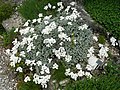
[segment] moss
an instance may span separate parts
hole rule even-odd
[[[105,44],[106,41],[104,36],[102,35],[101,34],[98,38],[98,42],[102,44]]]
[[[65,72],[65,66],[63,62],[59,62],[58,66],[59,64],[59,66],[58,70],[55,70],[52,75],[52,79],[57,80],[55,81],[59,82],[63,80],[66,79]]]
[[[111,33],[114,37],[119,38],[120,38],[120,0],[84,0],[84,5],[87,12],[88,10],[88,12],[94,20],[103,26],[106,30],[107,31]]]
[[[39,85],[37,85],[33,82],[26,82],[28,83],[24,82],[19,82],[18,85],[18,90],[41,90]]]

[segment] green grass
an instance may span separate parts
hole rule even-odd
[[[0,35],[1,35],[6,32],[4,26],[3,28],[2,24],[0,24]]]
[[[46,12],[44,9],[44,6],[48,4],[49,3],[53,4],[51,5],[57,5],[55,4],[61,0],[25,0],[22,5],[22,6],[19,7],[18,10],[24,18],[28,20],[29,19],[33,19],[38,18],[38,14],[41,13],[43,13],[45,15],[49,15],[50,14],[54,15],[56,13],[55,10],[50,10]]]
[[[106,70],[106,74],[103,74],[99,76],[94,77],[96,78],[88,79],[86,78],[83,80],[76,81],[72,81],[66,86],[65,90],[120,90],[120,65],[117,65],[110,62],[109,64],[108,62],[108,65],[105,70]]]
[[[102,35],[101,34],[98,38],[98,42],[102,44],[105,44],[106,41],[104,36]]]
[[[2,1],[4,0],[0,0],[0,35],[2,35],[5,31],[4,27],[2,25],[2,21],[8,19],[13,12],[14,8],[15,7],[11,5],[10,2],[6,2],[6,3]]]
[[[26,82],[28,83],[24,82],[19,82],[18,85],[18,90],[41,90],[40,87],[40,85],[37,85],[33,82]]]
[[[120,0],[84,0],[84,5],[87,12],[88,10],[88,12],[95,21],[96,21],[103,26],[106,30],[107,31],[114,35],[115,37],[120,39]]]
[[[13,29],[7,32],[4,32],[3,35],[3,46],[6,47],[11,47],[12,45],[12,41],[17,37],[17,33],[14,32],[15,29],[13,27]]]
[[[10,16],[13,12],[13,10],[14,10],[12,5],[11,4],[7,2],[8,3],[4,3],[3,0],[0,0],[0,23],[2,23],[2,21],[10,17]]]
[[[65,66],[63,62],[59,62],[58,66],[59,64],[59,66],[58,70],[54,70],[52,75],[52,79],[57,81],[58,83],[63,80],[66,79],[65,72]]]

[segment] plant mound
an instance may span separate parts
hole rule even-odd
[[[91,70],[95,69],[97,59],[94,55],[94,49],[95,48],[91,47],[93,43],[93,35],[92,33],[86,24],[79,23],[82,18],[81,19],[80,13],[76,10],[78,9],[74,8],[75,2],[70,3],[71,6],[64,7],[61,2],[57,3],[58,7],[57,11],[59,12],[55,18],[51,15],[47,16],[43,16],[42,12],[41,14],[40,12],[39,17],[38,19],[29,20],[20,28],[18,28],[14,31],[17,32],[22,36],[18,38],[17,38],[13,41],[13,45],[12,50],[8,49],[7,52],[10,56],[10,61],[11,61],[10,65],[16,68],[16,71],[26,74],[23,76],[25,76],[24,81],[26,82],[31,81],[31,80],[37,84],[41,84],[43,88],[47,88],[47,84],[49,81],[51,77],[52,73],[55,69],[59,69],[60,62],[64,63],[65,67],[65,72],[64,72],[66,76],[70,76],[72,79],[76,80],[80,77],[85,76],[89,77],[93,76],[89,72],[84,70],[87,68]],[[101,49],[99,56],[101,57],[102,56],[106,57],[107,55],[108,54],[104,51],[107,49],[100,45]],[[43,8],[46,10],[49,8],[53,8],[51,4],[50,3]],[[87,64],[93,64],[95,65],[91,66]],[[93,62],[90,61],[93,60]]]

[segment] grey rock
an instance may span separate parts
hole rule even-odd
[[[16,81],[11,81],[14,79],[15,75],[13,73],[12,76],[13,77],[9,76],[9,73],[13,72],[9,69],[10,68],[6,66],[9,64],[9,58],[5,53],[5,49],[1,47],[0,48],[0,62],[1,60],[0,65],[0,90],[16,90],[18,89],[14,88]]]
[[[19,13],[15,13],[15,14],[11,16],[12,17],[2,22],[3,27],[8,31],[12,29],[13,27],[16,28],[20,27],[23,23],[22,24],[23,18],[19,15],[17,14]]]
[[[20,4],[25,0],[2,0],[5,2],[9,2],[10,1],[12,3],[16,4]]]
[[[120,48],[120,40],[118,40],[118,44]]]

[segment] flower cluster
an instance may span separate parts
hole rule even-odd
[[[112,46],[114,46],[118,45],[117,40],[113,37],[111,37],[110,40]]]
[[[35,82],[37,84],[41,84],[43,88],[47,88],[47,83],[49,80],[51,76],[51,75],[42,76],[35,74],[34,74],[33,78],[33,82]]]
[[[86,76],[91,78],[93,76],[88,72],[83,70],[85,66],[90,70],[91,70],[95,69],[96,65],[96,61],[99,59],[93,54],[94,52],[94,48],[92,47],[93,41],[93,35],[91,31],[86,24],[80,24],[77,20],[81,20],[81,16],[79,12],[78,12],[76,8],[74,8],[75,2],[71,2],[71,6],[69,6],[64,9],[64,7],[61,2],[57,3],[58,7],[59,14],[55,17],[52,17],[52,15],[47,16],[43,16],[42,12],[41,14],[40,12],[39,17],[38,19],[28,20],[21,28],[17,28],[14,32],[19,32],[21,36],[19,39],[15,39],[13,42],[13,47],[11,50],[9,49],[5,51],[10,55],[10,61],[11,61],[10,65],[17,68],[16,71],[21,72],[25,70],[21,67],[17,67],[16,63],[20,63],[22,62],[28,67],[29,67],[30,72],[34,71],[33,75],[33,79],[27,75],[24,80],[26,82],[32,80],[37,84],[41,84],[43,88],[47,88],[47,84],[50,80],[51,74],[52,69],[58,69],[59,67],[59,62],[61,62],[65,63],[65,67],[67,68],[65,74],[66,76],[70,76],[72,79],[77,80],[78,77]],[[104,58],[108,56],[107,53],[108,49],[103,46],[99,47],[101,48],[98,55],[100,58]],[[49,2],[44,8],[46,11],[49,7],[51,10],[51,8],[55,9],[56,7],[51,5]],[[88,63],[87,67],[84,62]],[[94,37],[94,38],[97,42],[97,38]],[[74,69],[76,69],[77,72],[74,72]]]

